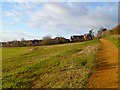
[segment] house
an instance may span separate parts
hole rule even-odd
[[[102,29],[98,30],[97,37],[101,38],[103,35],[104,37],[104,35],[107,30],[106,28],[100,28]]]
[[[70,40],[63,37],[56,37],[53,39],[56,44],[59,43],[68,43],[69,41]]]
[[[84,41],[84,35],[73,35],[72,37],[71,35],[70,41],[73,42],[80,42]]]

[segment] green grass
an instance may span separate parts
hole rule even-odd
[[[82,88],[86,87],[86,85],[90,72],[90,71],[97,63],[97,57],[99,46],[99,41],[100,40],[96,39],[95,40],[83,42],[57,45],[44,46],[30,47],[19,47],[3,48],[2,51],[2,73],[3,77],[2,78],[2,82],[3,88],[32,88],[30,87],[39,88]]]
[[[111,41],[112,43],[116,45],[116,47],[120,48],[120,43],[118,43],[118,42],[120,38],[119,36],[115,35],[113,36],[109,36],[105,37],[106,39]]]

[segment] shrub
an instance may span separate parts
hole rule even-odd
[[[49,45],[53,44],[53,42],[50,36],[46,36],[44,37],[43,38],[43,42],[42,40],[41,45]]]

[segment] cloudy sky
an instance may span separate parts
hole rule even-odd
[[[2,17],[2,23],[0,24],[2,27],[0,30],[1,31],[0,36],[2,37],[2,41],[19,40],[21,40],[21,38],[30,39],[42,39],[42,37],[48,35],[52,37],[53,38],[56,36],[63,36],[66,38],[70,38],[71,35],[78,35],[86,33],[89,33],[87,32],[91,29],[93,29],[95,33],[99,28],[104,27],[110,29],[116,26],[117,26],[118,21],[118,6],[116,2],[1,2],[0,4],[2,7]]]

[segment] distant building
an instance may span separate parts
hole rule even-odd
[[[53,40],[55,41],[53,42],[57,44],[58,43],[66,43],[70,42],[70,40],[63,37],[55,37]]]
[[[105,28],[100,28],[102,29],[98,30],[97,37],[102,38],[100,37],[104,36],[105,32],[106,34],[107,29]]]
[[[84,41],[84,35],[73,35],[72,37],[71,35],[70,41],[75,42],[80,42]]]

